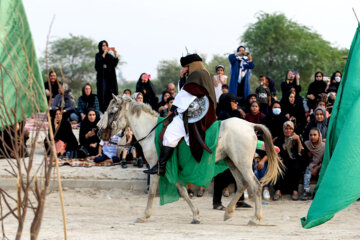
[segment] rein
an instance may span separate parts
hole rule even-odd
[[[172,118],[176,115],[173,113],[170,114],[170,115],[163,120],[156,124],[150,131],[147,135],[133,143],[131,144],[136,144],[145,139],[161,124],[167,120]],[[130,144],[122,144],[124,145],[119,145],[117,146],[124,147],[125,147],[129,145]]]

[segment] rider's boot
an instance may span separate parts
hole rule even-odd
[[[174,148],[172,147],[162,146],[158,163],[150,169],[148,170],[144,170],[144,173],[151,174],[157,174],[160,176],[164,176],[166,171],[166,163],[170,157],[171,157],[174,150]]]

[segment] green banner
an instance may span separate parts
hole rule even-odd
[[[329,123],[325,149],[324,158],[320,175],[316,189],[317,189],[315,197],[311,205],[306,218],[301,219],[303,228],[310,228],[324,223],[332,218],[336,213],[353,204],[356,200],[360,198],[360,128],[359,122],[360,116],[360,34],[358,26],[352,43],[343,75],[341,81]]]
[[[0,3],[0,91],[0,129],[4,127],[15,123],[21,121],[37,112],[44,112],[47,108],[47,103],[42,76],[37,58],[29,25],[27,21],[26,13],[21,0],[1,0]]]

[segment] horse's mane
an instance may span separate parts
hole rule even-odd
[[[135,115],[140,116],[141,112],[149,113],[151,115],[155,117],[159,117],[159,113],[158,113],[152,109],[150,105],[143,103],[139,103],[133,100],[131,100],[130,103],[130,110],[132,114],[137,114]]]

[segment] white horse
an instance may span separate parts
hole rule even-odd
[[[232,199],[226,208],[224,216],[224,220],[231,218],[234,212],[236,203],[247,187],[255,199],[255,216],[248,223],[257,224],[262,220],[261,189],[263,184],[271,183],[275,183],[278,175],[282,173],[281,164],[274,149],[271,134],[267,128],[260,124],[254,124],[238,118],[231,118],[221,122],[216,153],[216,162],[226,159],[227,164],[236,182],[237,190]],[[111,137],[128,126],[130,126],[136,138],[139,139],[147,135],[156,124],[159,116],[149,105],[136,102],[128,97],[117,97],[113,95],[113,99],[98,124],[101,133],[111,131]],[[257,143],[257,136],[254,132],[260,130],[263,134],[268,160],[268,169],[266,174],[263,178],[260,183],[254,174],[252,168],[253,159]],[[151,167],[157,164],[158,158],[155,145],[155,130],[146,138],[140,142],[146,159]],[[135,221],[143,223],[152,215],[152,204],[158,187],[159,175],[151,175],[149,192],[147,205],[144,214]],[[200,223],[199,212],[198,208],[192,204],[185,187],[179,181],[176,185],[180,194],[185,200],[191,208],[193,215],[193,219],[191,223]],[[110,134],[102,134],[105,136]]]

